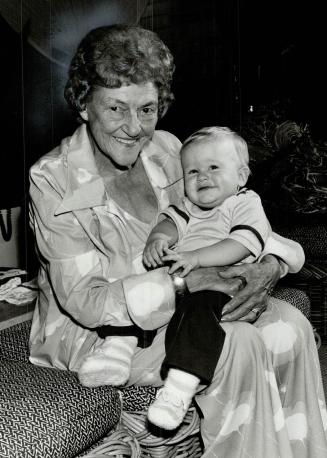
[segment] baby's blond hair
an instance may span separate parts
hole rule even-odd
[[[245,140],[238,134],[227,127],[215,126],[210,127],[205,127],[195,132],[188,137],[184,142],[181,149],[181,154],[184,149],[192,143],[195,142],[205,141],[209,140],[220,141],[224,139],[229,138],[232,140],[240,162],[240,165],[249,168],[249,156],[247,144]]]

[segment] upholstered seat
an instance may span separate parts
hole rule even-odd
[[[199,431],[199,417],[193,405],[189,411],[183,424],[173,436],[167,436],[161,431],[149,432],[146,417],[147,407],[155,397],[156,389],[152,387],[138,387],[134,386],[120,390],[112,387],[86,388],[79,384],[76,374],[71,372],[34,366],[28,360],[28,341],[30,321],[0,331],[0,456],[12,458],[75,458],[83,456],[89,458],[109,456],[114,457],[138,457],[142,456],[162,458],[189,456],[196,458],[202,455],[201,443]],[[287,300],[297,307],[308,317],[310,316],[310,303],[304,292],[295,289],[285,288],[277,288],[274,294],[278,298]]]
[[[28,360],[28,338],[30,326],[29,321],[4,330],[0,334],[0,456],[12,458],[70,458],[87,448],[108,432],[119,420],[121,412],[121,404],[118,391],[110,387],[102,387],[95,389],[83,388],[78,381],[76,374],[71,372],[34,366]]]

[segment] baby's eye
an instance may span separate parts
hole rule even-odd
[[[210,165],[209,168],[211,170],[216,170],[220,168],[218,166],[213,164],[214,165]]]
[[[188,175],[193,175],[199,172],[195,169],[192,169],[188,171]]]

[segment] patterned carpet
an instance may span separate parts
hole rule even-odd
[[[321,367],[322,376],[323,380],[325,394],[326,400],[327,398],[327,344],[325,344],[321,346],[319,350],[319,355]]]

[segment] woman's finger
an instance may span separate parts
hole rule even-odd
[[[239,308],[242,309],[242,313],[238,316],[244,316],[244,308],[243,308],[245,304],[249,304],[248,310],[254,307],[259,303],[265,303],[266,291],[262,289],[258,291],[253,289],[252,285],[247,285],[245,288],[237,292],[233,298],[224,306],[223,311],[225,315],[229,314],[233,312]]]
[[[224,313],[222,317],[222,321],[247,321],[251,322],[255,321],[266,308],[267,306],[265,301],[258,303],[257,302],[255,306],[252,298],[243,303],[243,304],[235,309],[229,313]]]
[[[241,277],[246,278],[246,269],[244,269],[243,265],[239,265],[241,266],[232,266],[220,271],[220,276],[225,279],[229,279],[237,277]]]
[[[267,306],[259,306],[253,308],[244,316],[238,319],[240,320],[237,321],[244,321],[252,323],[256,321],[265,310],[266,310]]]
[[[247,303],[245,303],[240,306],[227,313],[223,312],[225,311],[223,310],[221,321],[225,321],[227,322],[232,321],[236,321],[243,317],[247,315],[251,309],[251,305]]]
[[[251,287],[248,286],[243,289],[238,291],[228,303],[224,306],[223,311],[225,313],[229,313],[233,311],[237,308],[239,307],[247,301],[252,297],[253,297],[253,291]]]
[[[247,321],[245,318],[255,318],[254,313],[251,314],[252,306],[253,305],[250,301],[246,301],[248,302],[245,302],[240,306],[233,310],[232,312],[228,313],[223,313],[221,320],[222,321],[236,321],[240,320]]]

